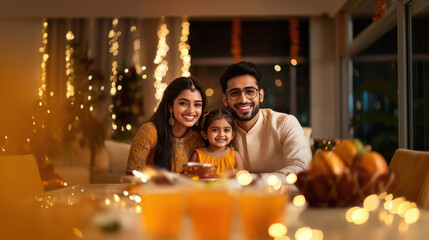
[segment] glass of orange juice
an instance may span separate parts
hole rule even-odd
[[[145,187],[142,191],[141,199],[143,220],[146,230],[150,235],[161,238],[174,238],[178,236],[180,232],[184,208],[184,193],[181,188],[173,186],[154,186],[152,187]]]
[[[188,201],[189,214],[198,238],[202,240],[225,240],[229,238],[234,207],[234,197],[228,192],[226,188],[219,188],[203,187],[198,189],[197,189],[190,193]]]
[[[269,237],[268,230],[272,224],[282,222],[283,220],[285,210],[288,197],[284,188],[277,190],[271,188],[253,187],[245,188],[241,191],[239,199],[239,211],[241,218],[242,225],[244,233],[248,238],[264,238]]]

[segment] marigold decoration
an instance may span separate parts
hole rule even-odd
[[[375,15],[372,20],[373,20],[373,22],[379,21],[384,15],[386,11],[387,7],[387,0],[378,0],[376,4],[377,12],[376,11]]]
[[[232,21],[232,28],[231,49],[231,53],[234,59],[234,63],[235,61],[237,63],[241,61],[241,51],[242,53],[241,44],[241,19],[239,18],[233,18]]]
[[[290,47],[290,60],[293,65],[295,65],[298,63],[299,57],[299,41],[300,43],[299,36],[299,30],[298,32],[299,25],[298,18],[296,17],[291,17],[289,20],[289,27]]]
[[[343,56],[344,54],[344,13],[342,12],[340,12],[338,16],[338,33],[339,41],[338,40],[339,47],[338,45],[339,56]]]

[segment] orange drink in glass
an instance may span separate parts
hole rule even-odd
[[[204,240],[225,240],[229,238],[231,226],[231,222],[233,215],[233,210],[234,200],[230,193],[225,189],[199,189],[190,193],[188,204],[189,204],[189,212],[194,228],[199,239]]]
[[[178,236],[181,228],[181,223],[184,207],[184,193],[178,188],[171,187],[157,186],[156,189],[144,189],[141,198],[143,221],[147,232],[153,236],[163,238],[173,238]]]
[[[250,188],[242,191],[239,198],[239,210],[241,217],[244,234],[249,238],[264,238],[269,237],[268,230],[272,224],[282,222],[287,201],[287,196],[284,189],[269,191],[268,189]]]

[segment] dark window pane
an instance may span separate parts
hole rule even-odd
[[[353,137],[361,139],[364,143],[372,145],[373,150],[380,152],[389,162],[398,146],[398,126],[397,111],[398,107],[397,100],[397,67],[396,46],[382,43],[393,41],[396,42],[396,37],[390,39],[393,34],[396,36],[396,27],[387,33],[357,56],[353,58],[353,98],[350,103],[353,110],[353,117],[351,122],[351,126],[353,130]]]
[[[427,31],[429,23],[429,7],[427,7],[417,15],[413,16],[411,25],[412,27],[412,84],[411,83],[412,93],[410,104],[410,112],[412,116],[411,120],[412,132],[412,148],[416,150],[429,150],[429,72],[429,35]]]

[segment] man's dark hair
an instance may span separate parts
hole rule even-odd
[[[262,80],[262,73],[258,67],[253,63],[251,62],[241,61],[241,62],[230,65],[220,78],[220,82],[222,89],[223,93],[225,93],[227,89],[227,82],[232,78],[239,76],[245,75],[249,75],[253,76],[256,80],[256,83],[259,89],[261,88]]]

